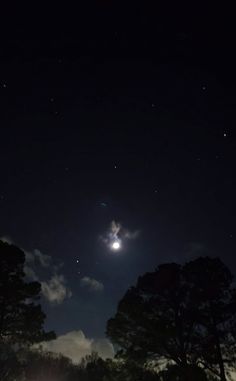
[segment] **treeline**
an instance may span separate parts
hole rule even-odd
[[[28,350],[19,352],[11,356],[0,361],[0,377],[1,381],[74,381],[122,381],[127,380],[154,381],[160,379],[154,371],[150,370],[146,370],[142,367],[137,366],[135,363],[131,363],[109,359],[105,360],[99,358],[97,354],[93,353],[89,356],[85,357],[79,364],[73,364],[71,360],[65,356],[38,350]]]
[[[116,359],[103,360],[94,353],[86,357],[78,364],[74,364],[66,357],[36,349],[32,350],[32,345],[55,338],[55,332],[44,332],[45,315],[39,303],[41,289],[39,282],[26,282],[24,272],[25,256],[22,250],[13,245],[0,241],[0,381],[7,381],[152,381],[205,381],[215,380],[226,381],[236,369],[236,292],[233,275],[219,258],[200,257],[183,265],[172,263],[160,265],[155,271],[139,277],[136,286],[129,288],[119,304],[115,316],[107,322],[107,335],[116,347]]]
[[[134,361],[121,359],[108,359],[104,360],[95,353],[85,357],[77,364],[73,364],[71,360],[67,357],[53,353],[37,350],[21,350],[16,352],[8,348],[1,348],[0,365],[0,377],[1,381],[181,381],[186,379],[180,368],[174,364],[165,366],[163,370],[153,368],[152,366],[146,367]],[[196,381],[216,381],[218,378],[206,373],[202,368],[192,365],[189,369],[189,380]]]

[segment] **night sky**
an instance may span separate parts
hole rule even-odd
[[[235,125],[236,85],[234,50],[234,32],[229,11],[215,9],[215,13],[205,7],[176,9],[153,8],[149,5],[126,5],[121,2],[104,1],[89,4],[78,10],[38,10],[31,17],[19,16],[17,8],[14,18],[7,9],[1,34],[0,71],[0,170],[0,236],[18,245],[26,251],[26,272],[29,279],[41,281],[43,290],[42,303],[47,316],[46,328],[55,330],[58,335],[81,330],[87,338],[104,339],[106,322],[114,314],[118,302],[129,287],[135,284],[137,277],[147,271],[154,270],[160,263],[174,261],[183,262],[201,255],[219,256],[236,273],[235,247],[236,243],[235,217],[236,213],[235,153],[236,147]],[[114,239],[120,240],[121,247],[117,250],[110,248]]]

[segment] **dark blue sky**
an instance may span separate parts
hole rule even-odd
[[[131,8],[122,13],[122,6],[104,4],[93,10],[84,9],[84,22],[80,24],[65,22],[64,28],[56,21],[52,32],[46,19],[44,31],[30,24],[31,30],[17,22],[2,43],[0,68],[1,136],[0,163],[1,174],[0,191],[0,233],[31,253],[37,248],[44,255],[50,255],[50,265],[42,266],[37,261],[29,263],[40,281],[48,283],[53,276],[61,276],[58,286],[66,287],[68,293],[58,305],[42,298],[47,317],[47,326],[59,333],[81,329],[90,337],[104,337],[106,321],[114,314],[118,302],[129,286],[135,283],[138,276],[164,262],[171,261],[182,262],[198,255],[218,255],[236,272],[235,249],[236,240],[235,221],[235,147],[235,84],[234,63],[229,45],[233,37],[229,26],[221,34],[214,20],[209,28],[206,14],[199,24],[193,16],[177,20],[173,17],[156,20],[150,9],[137,6],[136,19],[131,19]],[[135,238],[123,240],[123,247],[118,253],[113,253],[99,237],[106,235],[113,220],[119,223],[130,233],[140,231]],[[81,280],[86,277],[102,285],[100,289],[93,285],[91,290]],[[85,25],[91,11],[93,23],[88,33]],[[98,8],[100,19],[94,16]]]

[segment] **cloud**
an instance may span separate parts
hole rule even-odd
[[[140,234],[140,230],[137,230],[132,232],[128,230],[125,230],[124,233],[124,238],[132,240],[138,238],[138,237]]]
[[[117,236],[121,229],[121,225],[120,223],[113,220],[111,223],[110,229],[112,233],[113,234],[115,235],[113,236]]]
[[[25,262],[24,269],[25,275],[29,280],[33,281],[37,281],[41,283],[41,292],[43,297],[49,302],[53,304],[59,304],[63,302],[66,298],[70,298],[72,294],[71,290],[66,286],[66,281],[64,275],[58,273],[64,265],[61,263],[53,263],[53,259],[51,256],[44,254],[39,250],[35,249],[32,251],[28,251],[21,248],[25,254]],[[46,268],[49,277],[51,273],[51,278],[48,280],[42,280],[39,275],[42,268],[44,273]],[[7,237],[1,237],[0,240],[9,244],[14,244],[14,242],[11,238]]]
[[[114,355],[114,349],[112,344],[106,339],[91,339],[87,338],[81,330],[77,331],[72,331],[67,333],[63,335],[58,336],[57,339],[48,342],[44,342],[40,344],[43,350],[50,351],[56,353],[60,353],[68,357],[75,363],[79,363],[83,357],[90,354],[95,351],[99,354],[98,355],[104,359],[107,358],[112,358]]]
[[[103,291],[104,287],[104,285],[100,282],[95,279],[91,278],[87,276],[84,276],[80,281],[80,285],[85,288],[86,288],[90,291],[95,292]]]
[[[51,262],[51,256],[44,254],[37,249],[36,248],[33,252],[35,258],[38,260],[42,267],[49,267]]]
[[[48,255],[44,254],[39,250],[38,249],[34,249],[32,252],[24,251],[25,253],[26,262],[29,263],[37,263],[41,265],[41,266],[45,268],[50,266],[52,259],[52,257]]]
[[[52,278],[48,281],[42,281],[41,283],[42,293],[43,295],[49,302],[59,304],[63,302],[66,298],[70,298],[72,295],[72,293],[70,289],[66,287],[66,282],[64,277],[65,276],[56,274],[52,276]]]
[[[24,267],[24,272],[27,278],[28,278],[34,281],[38,281],[38,277],[35,272],[30,266],[26,265]]]
[[[1,241],[10,244],[8,245],[13,245],[14,243],[10,237],[6,236],[4,236],[0,237],[0,239]]]
[[[112,220],[110,225],[108,229],[105,233],[104,235],[100,236],[100,238],[104,243],[110,247],[114,241],[116,241],[120,242],[123,240],[133,240],[139,237],[140,233],[140,230],[131,231],[128,229],[123,227],[121,223],[114,220]]]

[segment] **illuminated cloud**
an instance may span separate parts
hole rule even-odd
[[[52,303],[61,304],[66,298],[70,298],[72,295],[72,293],[69,288],[66,287],[66,282],[64,277],[65,276],[56,274],[52,276],[52,278],[48,281],[42,281],[41,284],[42,294],[45,298],[47,300]]]
[[[139,237],[140,233],[140,230],[133,231],[125,230],[124,231],[124,238],[131,240],[133,240]]]
[[[37,263],[41,265],[42,267],[46,267],[45,268],[50,266],[52,259],[52,257],[48,255],[44,254],[39,250],[37,249],[35,249],[31,252],[29,252],[25,251],[26,261],[26,262],[31,263]]]
[[[108,247],[113,248],[113,246],[114,242],[118,242],[120,245],[123,240],[134,240],[138,238],[140,234],[140,230],[131,231],[128,229],[123,227],[121,223],[114,220],[113,219],[108,229],[105,233],[104,235],[100,236],[100,238]]]
[[[104,287],[104,285],[100,282],[95,279],[91,278],[87,276],[84,276],[80,281],[80,285],[85,288],[92,292],[98,292],[103,291]]]
[[[120,223],[113,220],[111,223],[110,230],[112,234],[113,234],[116,238],[121,229],[121,225]]]
[[[93,352],[97,352],[100,357],[104,359],[114,357],[114,349],[112,344],[106,339],[91,339],[87,338],[81,330],[77,331],[72,331],[67,333],[63,335],[58,336],[57,339],[47,342],[39,343],[43,350],[61,354],[68,357],[75,363],[79,363],[84,356],[89,355]]]
[[[28,278],[34,281],[38,281],[38,277],[35,272],[30,266],[26,265],[24,267],[24,272],[27,278]]]
[[[14,245],[14,243],[12,239],[8,236],[4,236],[0,237],[0,239],[1,241],[9,244],[10,245]]]
[[[51,256],[44,254],[39,250],[35,249],[32,251],[27,251],[21,248],[25,254],[25,262],[24,269],[25,275],[29,280],[34,281],[38,281],[41,285],[41,291],[42,295],[49,303],[56,304],[60,304],[66,299],[71,297],[72,293],[70,289],[66,286],[66,281],[64,275],[58,273],[64,265],[62,263],[56,264],[53,263],[53,259]],[[49,278],[48,280],[44,280],[40,279],[39,273],[43,268],[43,272],[47,271]],[[1,237],[0,240],[9,244],[15,244],[11,238],[7,237]]]

